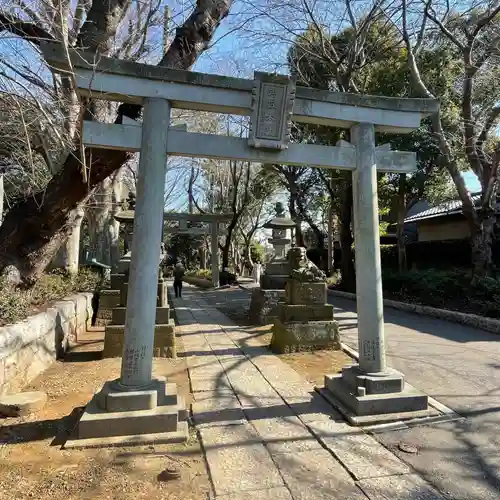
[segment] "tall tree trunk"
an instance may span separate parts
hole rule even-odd
[[[121,172],[120,170],[113,176],[111,188],[111,204],[112,202],[110,217],[108,221],[109,226],[110,254],[110,262],[111,266],[116,266],[121,257],[120,252],[120,224],[114,217],[120,212],[123,196],[123,186]]]
[[[34,283],[47,266],[69,233],[70,222],[72,210],[85,199],[92,189],[123,165],[130,157],[127,152],[110,150],[94,150],[86,153],[87,176],[82,176],[82,160],[79,146],[67,158],[63,167],[51,180],[43,191],[33,196],[18,202],[8,213],[0,229],[0,270],[14,279],[29,284]],[[221,21],[228,15],[233,0],[198,0],[194,11],[181,27],[177,29],[175,37],[159,65],[184,70],[190,69],[207,47]],[[89,24],[81,37],[90,39],[92,43],[83,42],[83,46],[99,49],[101,43],[106,44],[92,26],[101,27],[102,21],[91,23],[88,18]],[[140,106],[127,104],[120,106],[116,122],[120,124],[124,115],[134,119],[138,118],[142,110]]]
[[[406,213],[406,202],[405,198],[406,180],[406,174],[400,174],[399,179],[397,202],[397,237],[398,259],[398,268],[400,273],[406,270],[407,266],[406,255],[406,248],[404,234],[404,221]]]
[[[194,165],[191,168],[188,186],[188,213],[191,213],[190,214],[194,213],[194,196],[193,191],[194,185],[196,178]]]
[[[109,178],[103,181],[98,188],[96,188],[89,199],[86,212],[87,216],[90,240],[90,258],[95,259],[99,262],[108,265],[111,263],[110,250],[110,233],[109,228],[111,215],[112,191],[112,180]]]
[[[355,282],[355,272],[352,247],[353,239],[351,227],[352,219],[353,200],[352,187],[352,181],[350,178],[346,183],[345,189],[343,190],[339,217],[340,227],[341,262],[340,266],[341,272],[341,282],[340,287],[345,291],[354,292],[356,287]]]
[[[301,221],[297,209],[297,195],[296,191],[291,191],[289,199],[289,211],[291,219],[296,222],[295,231],[295,245],[301,247],[305,247],[304,239],[302,230],[301,225]]]
[[[330,196],[330,201],[328,209],[328,248],[327,252],[328,256],[328,261],[327,265],[328,275],[331,276],[334,270],[334,208],[333,197]]]
[[[65,242],[61,246],[54,259],[51,267],[56,268],[61,268],[72,274],[77,274],[79,270],[80,253],[80,246],[81,226],[85,212],[82,208],[77,208],[74,212],[73,220],[69,235]]]
[[[3,175],[0,175],[0,225],[1,227],[3,215],[4,197],[4,180]]]
[[[230,223],[227,228],[227,232],[226,235],[222,249],[222,269],[228,268],[229,264],[229,258],[231,246],[231,242],[234,229],[234,227],[233,223]]]

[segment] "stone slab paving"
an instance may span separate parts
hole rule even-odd
[[[250,491],[246,492],[242,492],[234,493],[226,495],[218,496],[218,500],[256,500],[256,496],[260,500],[293,500],[290,491],[285,487],[279,487],[277,488],[263,489]]]
[[[206,427],[200,430],[200,434],[216,496],[244,491],[284,486],[281,476],[270,455],[267,451],[254,427],[248,423],[240,425]]]
[[[343,500],[399,498],[393,491],[404,491],[407,499],[436,500],[442,498],[406,465],[369,435],[348,425],[322,397],[315,392],[313,387],[288,365],[272,355],[249,334],[216,309],[204,293],[186,285],[182,299],[171,298],[179,325],[177,329],[185,347],[194,398],[192,408],[193,420],[201,438],[217,500],[248,500],[257,496],[261,499],[311,500],[336,499]],[[432,491],[434,496],[419,496],[421,491]]]

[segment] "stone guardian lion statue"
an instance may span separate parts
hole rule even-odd
[[[306,248],[302,247],[293,247],[288,251],[287,256],[289,268],[289,276],[301,282],[326,282],[326,275],[313,263],[307,258]]]

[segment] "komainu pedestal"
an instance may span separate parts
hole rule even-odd
[[[304,248],[293,248],[288,252],[289,268],[289,275],[285,289],[285,303],[278,304],[278,317],[274,323],[271,349],[277,353],[286,353],[304,350],[327,349],[340,349],[340,342],[337,323],[333,318],[333,306],[326,303],[327,295],[327,288],[324,274],[313,264],[307,260]]]

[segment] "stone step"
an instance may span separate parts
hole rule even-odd
[[[156,307],[156,313],[155,324],[169,324],[170,320],[170,309],[168,305],[163,307]],[[115,307],[112,311],[112,323],[116,325],[124,325],[125,323],[126,307]]]
[[[115,273],[110,275],[110,287],[111,289],[120,290],[122,285],[126,282],[128,281],[128,276],[124,273]]]
[[[99,297],[99,309],[112,309],[120,305],[120,296],[121,298],[120,290],[108,289],[106,290],[101,290]]]
[[[181,421],[177,424],[177,428],[175,431],[155,433],[139,434],[134,434],[122,436],[114,436],[77,439],[71,438],[64,444],[63,449],[77,449],[90,448],[134,446],[139,446],[152,443],[157,444],[161,444],[182,443],[187,441],[189,437],[189,427],[187,421]]]
[[[306,321],[330,321],[334,319],[334,306],[330,304],[316,304],[302,305],[278,304],[278,316],[282,323]]]
[[[177,391],[177,384],[173,383],[167,383],[164,377],[158,377],[153,380],[149,390],[129,391],[121,391],[116,388],[114,380],[106,382],[97,396],[99,406],[104,409],[110,412],[136,411],[152,409],[158,406],[181,405]]]
[[[403,391],[396,393],[374,394],[359,396],[353,392],[343,379],[341,375],[325,375],[325,387],[350,410],[356,415],[363,416],[393,413],[403,413],[428,410],[428,397],[406,383]]]
[[[168,306],[167,297],[167,282],[159,279],[157,286],[157,300],[156,307],[163,307]],[[124,282],[120,289],[120,305],[127,305],[128,289],[128,282]]]
[[[178,405],[163,405],[149,410],[109,412],[100,408],[97,402],[97,398],[95,395],[86,408],[78,424],[78,439],[96,438],[170,432],[178,431],[178,423],[188,420],[188,412],[184,405],[183,398],[178,397]]]
[[[159,324],[155,325],[155,331],[153,357],[176,358],[176,353],[175,323],[172,318],[168,324]],[[103,354],[103,358],[117,357],[121,357],[123,353],[124,329],[124,325],[107,324],[105,328],[105,334]]]

